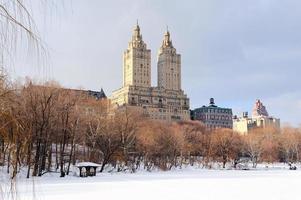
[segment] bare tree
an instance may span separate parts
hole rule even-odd
[[[301,145],[301,136],[297,129],[295,128],[286,127],[282,130],[282,134],[280,136],[279,134],[280,141],[279,139],[280,150],[283,156],[284,162],[293,162],[300,161],[299,154],[300,149]]]
[[[169,170],[173,167],[178,165],[178,159],[183,151],[184,147],[184,141],[183,132],[179,131],[178,126],[174,123],[170,123],[155,121],[147,121],[147,123],[144,123],[138,134],[138,143],[140,151],[142,151],[144,155],[145,166],[149,171],[153,166],[157,166],[163,170]]]
[[[262,142],[262,151],[261,160],[265,162],[274,162],[279,160],[279,138],[280,132],[272,127],[268,127],[261,130],[264,136],[264,138]]]
[[[141,123],[140,123],[143,119],[143,115],[138,111],[135,109],[131,109],[127,107],[126,106],[123,110],[119,111],[117,110],[114,115],[114,122],[116,127],[116,131],[117,131],[121,140],[121,145],[122,155],[119,156],[120,161],[121,161],[118,167],[119,169],[117,170],[124,170],[123,168],[126,166],[130,168],[130,170],[135,171],[137,167],[135,164],[139,161],[135,147],[136,143],[136,138],[137,132],[140,127]]]
[[[198,157],[202,157],[203,164],[207,163],[209,156],[209,144],[210,140],[209,133],[206,129],[206,128],[202,123],[193,121],[189,121],[187,122],[180,122],[178,123],[179,129],[182,133],[184,137],[184,156],[189,159],[189,163],[192,165],[196,162]]]
[[[213,156],[219,160],[220,159],[221,160],[223,165],[222,167],[225,168],[227,162],[231,161],[235,161],[234,162],[234,167],[236,167],[235,163],[236,164],[235,160],[237,160],[238,159],[241,152],[242,147],[241,144],[241,139],[239,135],[231,130],[232,129],[216,129],[212,134],[212,146]]]
[[[260,160],[263,149],[263,148],[262,144],[264,139],[264,135],[260,129],[256,129],[247,134],[248,135],[243,136],[244,144],[244,151],[247,156],[249,156],[252,162],[253,169],[254,167],[255,169],[259,160]]]

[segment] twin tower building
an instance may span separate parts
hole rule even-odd
[[[163,41],[158,53],[158,59],[157,64],[158,70],[158,84],[155,88],[151,86],[151,51],[143,40],[138,23],[134,28],[132,38],[128,45],[128,46],[123,55],[123,87],[113,92],[111,97],[111,101],[113,108],[119,108],[130,107],[138,110],[150,119],[154,119],[171,121],[180,120],[190,120],[189,99],[181,88],[181,55],[177,54],[176,50],[173,46],[169,31],[165,32]]]

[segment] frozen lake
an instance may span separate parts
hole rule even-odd
[[[185,200],[213,200],[217,199],[228,200],[244,199],[245,200],[265,199],[282,200],[300,200],[301,170],[293,171],[284,169],[282,170],[267,170],[249,171],[227,170],[189,170],[165,172],[154,172],[150,173],[144,172],[133,174],[100,174],[96,177],[82,178],[76,177],[58,178],[57,174],[45,177],[28,180],[22,180],[18,182],[18,196],[20,200],[31,200],[35,197],[41,200],[89,200],[95,199],[118,200],[122,199],[141,200]]]

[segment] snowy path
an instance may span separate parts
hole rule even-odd
[[[203,200],[213,200],[217,199],[228,200],[234,200],[238,199],[249,200],[263,199],[272,200],[300,200],[301,171],[278,170],[264,171],[239,171],[227,170],[223,171],[213,170],[194,170],[192,171],[183,171],[161,172],[130,174],[102,174],[92,178],[87,178],[69,177],[65,178],[49,177],[38,178],[34,180],[34,186],[36,199],[47,200],[88,200],[97,199],[113,200],[117,199],[146,200]],[[18,189],[20,200],[33,200],[32,184],[33,180],[29,181],[20,181]]]

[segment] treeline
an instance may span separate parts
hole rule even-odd
[[[83,91],[60,88],[56,83],[49,83],[39,86],[28,80],[26,84],[17,86],[10,84],[2,77],[1,81],[0,102],[1,106],[0,129],[0,165],[14,178],[21,170],[26,171],[26,176],[41,176],[48,172],[59,172],[61,177],[69,174],[71,167],[78,162],[85,161],[101,163],[101,173],[107,165],[118,171],[129,171],[134,172],[139,169],[151,170],[159,168],[163,170],[167,170],[184,165],[202,164],[202,166],[210,168],[213,163],[221,163],[223,168],[228,164],[234,167],[241,162],[242,158],[247,158],[252,161],[254,167],[260,162],[300,162],[301,142],[301,134],[299,129],[291,128],[285,128],[280,131],[272,129],[257,129],[247,135],[240,135],[229,129],[218,129],[210,132],[199,122],[190,121],[186,122],[171,123],[147,120],[142,114],[132,109],[125,107],[117,111],[111,111],[109,100],[97,100]]]

